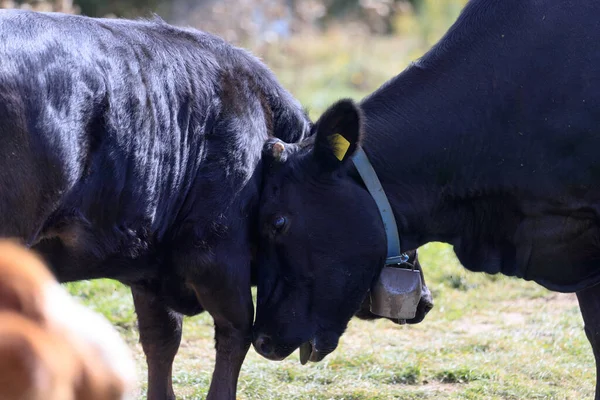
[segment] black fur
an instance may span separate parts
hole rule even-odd
[[[600,299],[600,134],[600,41],[591,39],[600,35],[600,3],[595,1],[529,0],[471,0],[445,36],[424,56],[360,103],[364,134],[361,142],[382,182],[398,222],[403,248],[413,249],[433,240],[452,244],[461,263],[469,270],[503,274],[532,280],[554,291],[578,292],[587,328],[596,355],[600,354]],[[334,174],[314,160],[322,154],[312,140],[292,147],[285,161],[273,167],[266,180],[260,214],[264,222],[284,214],[290,221],[285,234],[272,237],[265,235],[260,256],[258,304],[255,335],[271,336],[272,358],[282,357],[310,339],[327,352],[334,349],[351,316],[382,267],[386,249],[384,231],[374,203],[352,168],[338,168]],[[334,105],[324,115],[342,118],[349,112]]]
[[[340,164],[351,164],[351,156],[355,151],[360,142],[362,130],[361,124],[360,111],[351,100],[341,100],[334,105],[329,111],[335,110],[335,112],[326,112],[315,124],[312,129],[314,136],[314,156],[321,170],[326,171],[333,171],[339,168]],[[335,156],[337,145],[330,139],[335,135],[339,135],[349,143],[349,148],[345,151],[341,160]]]
[[[60,281],[110,277],[132,286],[140,323],[140,335],[149,363],[149,399],[173,398],[170,380],[171,364],[181,338],[181,314],[194,315],[206,308],[216,321],[217,363],[208,398],[234,399],[238,371],[249,345],[253,309],[250,292],[251,245],[256,242],[255,217],[261,181],[260,162],[263,144],[270,136],[291,142],[303,139],[311,125],[300,106],[278,83],[271,72],[256,58],[214,36],[194,30],[174,28],[161,21],[139,21],[96,19],[77,16],[2,10],[0,18],[0,237],[18,237],[45,256]]]

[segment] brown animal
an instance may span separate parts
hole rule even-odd
[[[132,398],[135,381],[135,366],[128,347],[105,319],[77,303],[56,281],[39,258],[32,252],[11,241],[0,241],[0,400],[120,400]]]

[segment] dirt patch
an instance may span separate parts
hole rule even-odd
[[[516,310],[521,309],[538,309],[541,307],[546,307],[550,305],[554,308],[560,308],[564,309],[578,306],[576,294],[572,293],[551,293],[546,296],[532,299],[522,298],[502,301],[498,304],[501,308],[508,307],[512,308]]]
[[[527,321],[524,315],[520,313],[514,312],[508,312],[510,313],[505,313],[501,314],[501,318],[504,324],[508,325],[512,325],[523,324]]]
[[[476,335],[490,331],[497,328],[496,324],[484,322],[480,323],[476,322],[469,322],[467,317],[465,322],[461,324],[461,328],[460,331],[470,335]]]
[[[494,311],[489,313],[465,316],[458,325],[459,331],[471,335],[476,335],[498,329],[500,325],[517,326],[524,326],[527,322],[528,318],[538,313],[544,313],[559,314],[574,307],[578,307],[577,299],[575,294],[552,293],[546,296],[532,299],[522,298],[502,301],[498,303],[498,307],[494,307]]]

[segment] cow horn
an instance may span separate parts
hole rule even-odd
[[[279,161],[285,149],[284,145],[280,142],[276,142],[272,147],[272,154],[275,159]]]

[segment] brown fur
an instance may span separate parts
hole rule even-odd
[[[32,252],[11,241],[0,241],[0,400],[116,400],[122,398],[126,384],[106,365],[101,361],[99,350],[82,338],[77,337],[64,326],[58,324],[47,314],[45,305],[46,287],[54,283],[54,279],[41,260]]]

